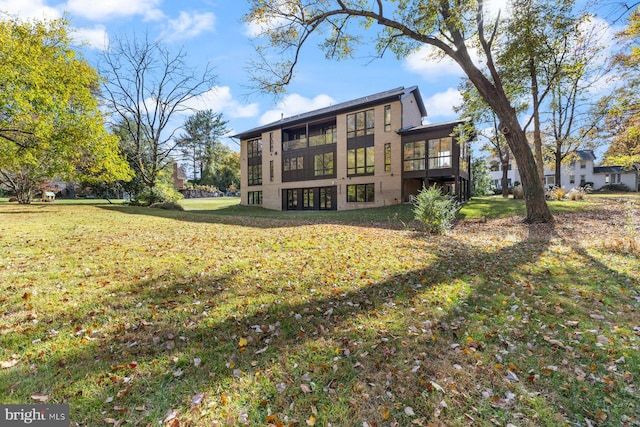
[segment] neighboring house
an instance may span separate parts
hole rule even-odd
[[[234,137],[241,139],[241,205],[258,205],[275,210],[344,210],[397,204],[411,200],[424,185],[436,185],[463,202],[470,197],[468,142],[460,147],[455,136],[451,136],[459,121],[422,126],[422,120],[427,114],[419,89],[415,87],[398,88],[291,117],[243,132]]]
[[[545,169],[545,187],[559,186],[569,189],[590,184],[595,191],[609,184],[624,184],[632,191],[639,191],[640,180],[637,168],[626,170],[620,166],[607,166],[601,167],[595,166],[596,156],[592,150],[576,150],[576,160],[562,165],[561,178],[559,185],[555,182],[555,170]],[[500,163],[493,155],[486,160],[495,188],[501,189],[502,172]],[[510,162],[508,172],[509,187],[521,181],[516,162]]]
[[[174,188],[177,190],[185,190],[185,183],[187,179],[186,174],[184,170],[177,162],[173,162],[173,172],[172,176]]]

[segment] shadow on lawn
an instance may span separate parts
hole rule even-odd
[[[99,206],[100,208],[116,212],[137,215],[145,215],[188,222],[246,226],[266,229],[319,224],[334,224],[392,229],[405,229],[413,220],[413,216],[410,206],[399,205],[368,209],[362,209],[351,211],[304,211],[300,212],[274,211],[256,207],[248,207],[235,205],[213,210],[175,211],[143,207],[121,206]]]
[[[38,366],[39,384],[50,384],[54,402],[69,402],[74,425],[94,425],[104,418],[125,419],[132,425],[157,424],[171,408],[181,409],[182,425],[201,425],[202,410],[210,404],[237,422],[243,409],[256,426],[262,424],[271,413],[284,422],[284,415],[303,421],[316,409],[318,425],[361,426],[363,422],[384,424],[384,407],[390,410],[390,419],[407,426],[418,416],[432,418],[445,398],[463,413],[470,412],[476,424],[489,424],[488,413],[504,425],[508,421],[524,425],[538,425],[546,417],[565,412],[557,402],[544,398],[555,393],[538,384],[521,383],[528,393],[545,392],[534,400],[523,397],[516,415],[504,408],[490,408],[481,393],[488,388],[503,396],[514,388],[490,367],[480,362],[489,348],[509,348],[510,332],[482,322],[477,314],[511,315],[509,308],[500,306],[510,293],[528,293],[516,284],[513,274],[525,264],[534,264],[548,248],[554,232],[552,226],[530,226],[528,238],[496,252],[486,252],[456,239],[444,239],[435,249],[435,260],[426,268],[415,270],[348,292],[335,292],[325,289],[317,295],[302,295],[294,289],[286,290],[302,301],[292,302],[281,289],[255,288],[256,295],[271,296],[276,302],[256,306],[242,303],[249,292],[238,293],[234,280],[238,274],[242,283],[252,280],[239,271],[202,280],[191,276],[162,287],[150,279],[115,288],[104,288],[116,296],[103,302],[116,311],[135,313],[137,301],[152,307],[152,318],[136,318],[135,325],[123,325],[113,318],[109,330],[101,329],[99,338],[79,341],[78,347],[54,352],[55,358],[44,360],[34,354],[15,368],[0,371],[1,383],[16,384],[14,391],[27,400],[30,395],[44,391],[20,386],[32,363]],[[456,303],[429,300],[430,292],[459,280],[467,285],[452,296]],[[184,297],[198,292],[197,300],[211,313],[230,302],[236,310],[217,323],[202,315],[202,307]],[[464,338],[478,329],[486,335],[482,344]],[[292,272],[276,271],[274,281],[284,284]],[[191,408],[191,398],[198,393],[204,393],[204,403]],[[417,416],[408,418],[403,408],[411,403]],[[78,413],[79,402],[95,410],[91,413]],[[323,276],[305,278],[323,287]],[[83,393],[83,384],[103,392]],[[202,359],[202,366],[195,368],[193,359]],[[248,339],[246,346],[239,346],[240,338]],[[412,243],[418,246],[428,243],[420,239]],[[544,283],[543,275],[531,280]],[[433,383],[445,388],[441,394]],[[106,403],[107,396],[114,396],[113,402]],[[89,313],[81,313],[89,323]],[[575,414],[564,414],[574,421]]]

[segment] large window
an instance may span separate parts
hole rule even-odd
[[[375,122],[374,109],[368,110],[346,115],[347,123],[347,138],[352,138],[367,135],[373,135],[374,133]]]
[[[428,141],[428,153],[429,161],[428,165],[429,169],[435,169],[452,168],[452,137],[445,137],[447,138],[432,139]]]
[[[368,184],[347,185],[347,202],[375,202],[375,185],[372,183]]]
[[[313,210],[314,208],[314,197],[315,189],[313,188],[306,188],[308,189],[303,189],[303,209],[309,210]]]
[[[300,170],[304,169],[304,158],[302,157],[294,157],[290,158],[285,158],[284,161],[284,171],[286,172],[291,171]]]
[[[262,185],[262,140],[259,138],[247,142],[247,156],[248,178],[248,185]]]
[[[327,152],[314,155],[314,175],[317,176],[333,175],[334,171],[334,156],[333,152]]]
[[[262,183],[262,166],[263,165],[260,164],[256,165],[249,165],[248,168],[248,185],[261,185]]]
[[[386,132],[390,132],[391,130],[391,106],[387,104],[384,108],[384,131]]]
[[[426,141],[418,141],[414,142],[409,142],[404,144],[403,171],[418,171],[426,169],[426,164],[425,160],[426,156]]]
[[[290,210],[294,210],[298,208],[298,190],[296,189],[291,189],[287,190],[287,209]]]
[[[347,176],[360,175],[374,174],[374,149],[373,145],[368,147],[356,148],[347,150]]]
[[[262,157],[262,140],[260,139],[255,139],[247,142],[247,157],[250,158]]]
[[[262,205],[262,198],[263,192],[261,191],[250,191],[252,192],[248,192],[248,204],[251,205]]]
[[[273,182],[274,180],[274,162],[272,159],[269,163],[269,167],[270,181]]]
[[[335,197],[335,187],[320,187],[319,190],[319,210],[331,210],[333,207],[333,200]]]
[[[384,146],[384,171],[387,172],[391,171],[391,143],[385,143]]]

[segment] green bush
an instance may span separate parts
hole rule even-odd
[[[422,223],[426,231],[435,234],[443,234],[452,226],[460,206],[452,197],[442,194],[441,190],[434,186],[428,188],[424,187],[416,197],[413,210],[414,214],[414,218]]]

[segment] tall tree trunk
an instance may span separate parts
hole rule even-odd
[[[508,198],[509,194],[508,174],[509,158],[508,152],[500,155],[501,160],[502,174],[501,182],[502,190],[502,194],[503,198]]]
[[[542,147],[540,116],[539,108],[540,108],[539,90],[534,60],[532,57],[529,64],[529,68],[531,79],[531,85],[533,105],[533,109],[534,129],[533,134],[535,153],[535,159],[540,181],[544,182],[544,163]]]
[[[560,140],[556,140],[555,153],[555,184],[557,187],[561,187],[561,173],[562,151],[562,143]]]

